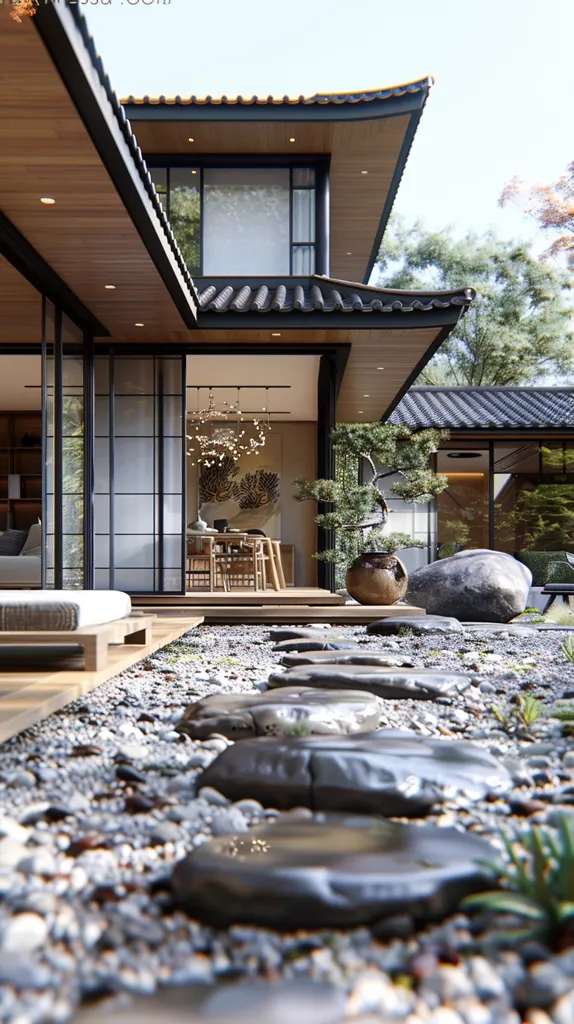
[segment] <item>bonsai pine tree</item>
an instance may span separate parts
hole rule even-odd
[[[363,424],[340,424],[332,432],[337,471],[335,480],[323,479],[312,481],[301,479],[294,481],[297,490],[296,501],[313,500],[328,507],[317,515],[315,521],[321,528],[334,534],[334,547],[314,555],[320,560],[335,563],[342,569],[348,568],[357,556],[366,551],[393,552],[401,548],[422,545],[404,533],[386,533],[384,529],[389,519],[388,498],[396,497],[408,502],[427,503],[447,487],[447,477],[434,473],[430,467],[430,458],[449,433],[429,428],[417,431],[410,426],[375,423]],[[383,481],[395,476],[385,497]]]

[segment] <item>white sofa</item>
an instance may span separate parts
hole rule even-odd
[[[29,533],[21,552],[17,555],[0,555],[0,589],[35,588],[41,588],[41,525],[37,523],[30,527]]]

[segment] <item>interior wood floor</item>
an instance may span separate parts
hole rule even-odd
[[[0,671],[0,742],[3,742],[89,692],[99,685],[152,654],[180,637],[203,622],[202,616],[188,610],[186,614],[170,616],[169,612],[155,618],[151,628],[151,642],[145,645],[114,645],[109,648],[108,666],[98,671],[27,668],[21,670]],[[30,655],[30,660],[40,665],[47,655],[46,647],[41,652],[37,647]]]
[[[132,604],[142,609],[151,606],[169,607],[174,606],[199,607],[210,606],[242,606],[311,605],[337,606],[344,604],[344,598],[327,590],[315,587],[307,588],[290,587],[277,591],[272,589],[256,592],[251,588],[236,588],[229,592],[200,590],[189,591],[186,595],[146,595],[132,598]]]
[[[367,624],[378,619],[394,617],[418,617],[426,614],[424,609],[408,605],[390,605],[382,606],[297,604],[289,605],[274,604],[262,605],[206,605],[194,606],[194,612],[201,615],[206,625],[222,624],[313,625],[313,624],[354,625]],[[172,617],[189,614],[189,607],[183,604],[166,607],[157,604],[152,606],[146,604],[146,611],[155,613],[160,617],[164,614]],[[134,607],[138,604],[137,599],[133,599]],[[180,602],[187,600],[180,597]]]

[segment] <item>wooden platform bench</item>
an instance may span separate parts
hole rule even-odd
[[[132,611],[130,597],[121,591],[54,591],[44,590],[39,592],[5,591],[0,595],[0,666],[2,659],[2,647],[28,647],[49,646],[82,648],[84,652],[84,670],[97,671],[108,665],[108,650],[110,645],[124,644],[145,646],[151,639],[151,627],[154,616]]]
[[[54,645],[60,647],[82,647],[84,652],[84,671],[99,671],[107,666],[109,646],[119,644],[140,645],[144,646],[151,642],[151,627],[154,616],[141,616],[120,619],[94,626],[67,631],[63,630],[45,631],[0,631],[0,663],[1,664],[1,646],[33,646]]]

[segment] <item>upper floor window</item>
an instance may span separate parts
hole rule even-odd
[[[315,168],[186,168],[164,167],[151,169],[152,178],[190,272],[196,276],[266,276],[309,275],[315,272]]]

